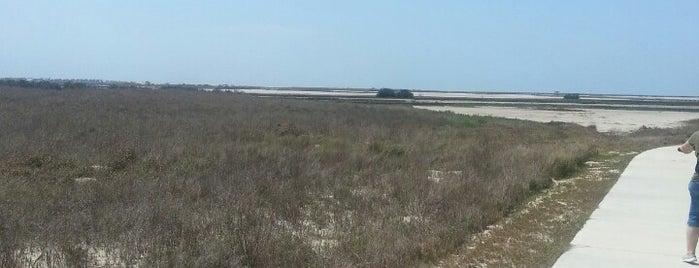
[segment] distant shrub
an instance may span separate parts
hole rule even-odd
[[[381,98],[396,98],[409,99],[413,99],[414,97],[413,93],[408,90],[402,89],[404,90],[399,90],[397,91],[392,89],[386,88],[381,88],[377,93],[376,97]]]
[[[391,89],[387,88],[381,88],[377,93],[376,97],[383,98],[391,98],[395,97],[395,91]]]
[[[580,98],[579,94],[575,93],[568,93],[570,94],[565,94],[563,98],[567,100],[576,100],[580,99]]]
[[[414,97],[413,93],[408,90],[401,90],[396,93],[396,97],[398,98],[413,99]]]

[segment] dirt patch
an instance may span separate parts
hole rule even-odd
[[[533,197],[515,212],[503,220],[472,236],[466,244],[454,254],[438,263],[435,267],[550,267],[563,252],[569,247],[569,243],[620,176],[620,172],[637,153],[633,152],[611,152],[601,154],[596,160],[586,162],[587,168],[575,177],[564,180],[554,180],[554,186]]]

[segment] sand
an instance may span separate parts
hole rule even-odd
[[[699,119],[699,112],[655,111],[629,110],[585,109],[579,109],[568,111],[561,111],[543,110],[527,108],[503,107],[461,107],[439,106],[414,106],[415,108],[426,109],[436,111],[450,111],[459,114],[489,116],[536,121],[537,122],[549,122],[553,121],[575,123],[584,126],[596,126],[597,130],[601,132],[631,132],[639,129],[643,127],[660,128],[667,128],[681,126],[685,120]]]
[[[500,99],[543,100],[562,99],[564,94],[544,93],[513,93],[485,92],[461,92],[439,91],[421,91],[411,91],[416,97],[439,98],[449,99],[460,98],[485,99]],[[331,96],[342,97],[353,96],[372,97],[376,95],[376,89],[322,89],[314,90],[294,89],[296,90],[284,89],[255,88],[253,89],[219,89],[223,91],[234,91],[251,94],[272,95],[296,95],[319,96]],[[592,100],[622,100],[645,101],[678,101],[695,102],[699,101],[699,96],[657,96],[623,95],[591,94],[581,94],[581,98]],[[211,91],[214,89],[205,89],[205,91]]]
[[[338,96],[336,97],[357,96],[372,97],[376,96],[376,91],[365,91],[343,90],[326,90],[322,91],[320,90],[316,91],[308,90],[284,90],[262,89],[241,89],[237,91],[239,92],[251,94],[274,95],[293,95],[316,96]]]

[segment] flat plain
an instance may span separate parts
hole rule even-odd
[[[0,267],[122,266],[217,267],[318,266],[416,266],[439,263],[472,241],[473,236],[516,213],[531,199],[584,170],[589,161],[607,154],[610,148],[633,150],[680,142],[696,122],[673,129],[646,128],[619,135],[598,132],[595,128],[562,122],[545,123],[421,110],[404,103],[380,104],[342,100],[281,98],[237,93],[172,90],[118,89],[50,90],[0,87],[0,200]],[[548,252],[548,260],[558,255]]]

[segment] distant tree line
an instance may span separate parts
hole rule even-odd
[[[404,90],[395,90],[388,88],[382,88],[378,90],[376,97],[381,98],[393,98],[410,99],[414,99],[414,97],[413,93],[408,90],[402,89]]]
[[[192,91],[196,91],[200,90],[201,87],[196,85],[182,84],[171,84],[167,83],[167,84],[162,85],[159,87],[160,89],[171,90],[179,90]]]
[[[71,81],[62,81],[38,80],[16,79],[0,79],[0,85],[16,87],[29,88],[53,89],[56,90],[67,89],[71,89],[86,88],[87,84],[79,82]]]

